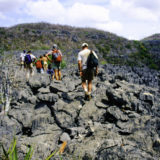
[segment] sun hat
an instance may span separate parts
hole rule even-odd
[[[87,43],[83,43],[82,46],[83,47],[88,47],[88,44]]]
[[[52,50],[53,49],[57,49],[57,44],[53,44]]]

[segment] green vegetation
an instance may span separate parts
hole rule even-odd
[[[144,45],[141,41],[130,41],[122,37],[119,37],[111,33],[98,30],[90,28],[77,28],[66,26],[55,25],[44,23],[33,23],[29,24],[23,24],[19,25],[9,28],[0,28],[0,47],[7,51],[21,50],[25,49],[35,50],[49,50],[55,42],[59,47],[68,57],[74,55],[75,51],[81,49],[81,43],[86,42],[88,43],[90,48],[97,51],[100,54],[101,60],[105,60],[109,63],[121,65],[134,65],[138,66],[145,65],[151,68],[160,69],[157,62],[150,53],[150,52]],[[123,56],[127,57],[124,60]]]
[[[130,57],[134,62],[135,63],[137,64],[138,61],[138,65],[142,66],[140,65],[144,64],[147,65],[149,68],[154,69],[158,69],[158,65],[156,64],[155,63],[152,56],[147,49],[147,47],[146,49],[143,43],[138,41],[134,41],[135,46],[138,48],[138,52],[134,53],[131,54]]]
[[[125,47],[128,49],[131,49],[131,44],[127,44]]]
[[[67,65],[66,61],[62,60],[61,65],[62,70],[64,67],[65,69]]]
[[[103,65],[107,64],[107,61],[105,60],[103,60],[99,62],[101,63],[99,64]]]
[[[23,157],[18,158],[20,157],[18,155],[17,142],[17,138],[14,137],[12,141],[8,150],[6,150],[6,149],[2,143],[0,143],[0,149],[2,149],[2,153],[0,153],[0,159],[3,160],[21,160],[19,159]],[[62,153],[63,153],[65,148],[67,144],[66,142],[63,142],[60,148],[60,149],[54,151],[46,158],[44,159],[47,160],[51,160],[49,159],[56,157],[57,159],[57,157],[61,160],[63,160]],[[24,160],[31,160],[31,159],[33,155],[34,151],[32,146],[28,145],[26,151],[24,158]],[[75,157],[73,154],[73,156],[71,155],[72,158],[71,159],[80,160],[83,159],[79,156],[80,157]],[[66,159],[65,156],[64,159]]]
[[[12,142],[11,143],[9,148],[8,151],[7,151],[3,145],[4,144],[0,144],[2,148],[3,152],[2,157],[0,157],[2,160],[18,160],[17,147],[16,148],[17,143],[17,139],[14,137]],[[33,154],[33,148],[30,146],[28,146],[28,150],[24,158],[24,160],[31,160],[31,158]]]

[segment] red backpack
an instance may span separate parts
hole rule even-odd
[[[62,61],[62,57],[61,53],[57,50],[54,50],[52,53],[52,60],[55,62],[61,62]]]
[[[37,60],[36,64],[36,68],[39,69],[43,68],[41,60]]]

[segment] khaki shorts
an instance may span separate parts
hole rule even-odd
[[[96,71],[93,70],[86,69],[82,70],[82,78],[81,76],[82,82],[85,82],[86,80],[90,81],[93,80],[94,76],[94,72]]]
[[[45,67],[43,68],[48,68],[48,63],[46,62],[44,62],[43,66]]]
[[[23,65],[24,65],[24,61],[21,61],[20,64]]]
[[[30,64],[25,64],[27,70],[28,69],[33,70],[33,64],[32,63]]]

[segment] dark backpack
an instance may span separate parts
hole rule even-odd
[[[32,62],[31,56],[28,54],[25,56],[25,63],[27,64],[31,64]]]
[[[91,50],[90,53],[87,59],[87,68],[90,69],[96,68],[98,65],[98,59],[97,58]]]
[[[58,50],[57,51],[52,53],[52,60],[56,62],[61,62],[62,60],[62,56]]]

